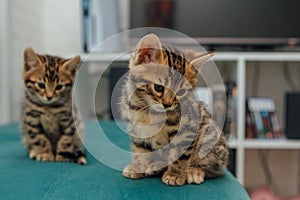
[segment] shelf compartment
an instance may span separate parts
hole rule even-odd
[[[279,138],[277,139],[246,139],[242,142],[243,144],[241,145],[245,148],[250,149],[300,149],[300,140],[293,140],[285,138]]]

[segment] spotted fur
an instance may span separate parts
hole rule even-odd
[[[141,178],[163,172],[162,181],[168,185],[183,185],[187,183],[201,184],[205,178],[211,178],[222,175],[224,167],[228,162],[228,149],[225,137],[219,127],[214,123],[210,114],[205,108],[203,104],[199,103],[193,96],[193,89],[195,86],[200,68],[213,54],[211,53],[202,54],[189,50],[179,50],[161,45],[159,38],[155,34],[150,34],[141,39],[131,56],[129,66],[130,69],[127,81],[124,87],[121,102],[121,109],[123,118],[127,121],[131,139],[131,145],[133,154],[132,161],[123,171],[123,176],[134,179]]]
[[[42,55],[36,54],[32,48],[27,48],[24,52],[24,64],[23,77],[25,85],[25,95],[22,112],[22,139],[31,159],[35,159],[39,161],[51,161],[74,162],[81,164],[86,164],[85,154],[80,137],[83,137],[83,125],[81,121],[76,107],[72,105],[72,89],[75,79],[77,70],[80,64],[80,57],[78,56],[71,59],[64,59],[59,57],[47,55]]]

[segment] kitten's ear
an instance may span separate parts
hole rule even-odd
[[[194,87],[198,79],[198,75],[200,71],[202,65],[210,59],[214,54],[215,53],[196,53],[198,52],[187,50],[189,51],[185,51],[185,54],[188,61],[190,61],[190,65],[187,66],[185,76],[188,81],[189,79],[189,81],[193,87]]]
[[[81,59],[79,55],[78,55],[74,57],[70,59],[69,59],[63,64],[62,68],[64,69],[73,76],[75,75],[80,65]]]
[[[139,41],[139,42],[136,48],[136,50],[133,56],[134,65],[138,65],[144,63],[148,63],[156,61],[160,62],[163,58],[163,56],[162,47],[159,38],[154,34],[149,34],[145,36]]]
[[[195,58],[191,61],[191,65],[196,68],[199,73],[200,70],[202,65],[208,61],[214,54],[213,52],[208,52],[210,53],[207,53],[196,56],[196,58]]]
[[[41,65],[41,62],[39,58],[32,48],[31,47],[24,49],[24,67],[25,71],[27,71],[33,68],[36,68]]]

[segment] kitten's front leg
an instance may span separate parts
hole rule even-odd
[[[187,181],[187,183],[191,184],[193,183],[197,184],[201,184],[204,180],[205,176],[205,172],[199,167],[189,167],[184,171],[186,171]]]
[[[54,161],[54,156],[52,150],[52,145],[51,143],[44,133],[39,119],[40,116],[38,111],[26,110],[22,122],[22,140],[29,153],[29,158],[34,159],[38,161]]]
[[[54,161],[54,156],[52,152],[51,144],[47,137],[43,134],[35,134],[31,132],[31,136],[25,136],[23,139],[24,144],[26,145],[29,151],[29,158],[34,159],[35,159],[38,161]]]
[[[171,164],[165,172],[162,178],[162,180],[165,184],[169,185],[178,186],[184,185],[186,183],[193,184],[191,183],[197,184],[201,184],[204,180],[205,176],[205,172],[202,168],[190,166],[190,162],[185,155],[178,160]]]
[[[68,136],[62,135],[58,141],[57,143],[56,156],[55,160],[57,161],[64,162],[73,162],[74,158],[75,160],[74,148],[72,136]]]
[[[66,116],[60,120],[60,125],[62,132],[60,137],[57,142],[56,153],[55,161],[66,162],[75,162],[83,165],[87,164],[86,158],[81,139],[81,138],[78,136],[83,134],[84,130],[83,125],[79,119],[75,118],[76,119],[75,121],[71,115],[69,118],[65,118]]]
[[[145,172],[147,167],[147,159],[145,154],[147,153],[151,153],[151,151],[145,148],[141,147],[139,147],[133,143],[132,144],[132,150],[133,152],[132,163],[126,166],[123,171],[123,176],[127,178],[136,179],[142,178],[146,176]]]
[[[62,135],[58,141],[57,144],[56,155],[55,159],[56,161],[65,162],[75,162],[83,165],[87,163],[84,152],[79,141],[79,137],[78,139],[75,135]]]
[[[165,171],[163,175],[162,180],[166,185],[179,186],[183,185],[187,182],[186,181],[185,163],[180,161],[175,161],[175,162],[169,165],[167,170]]]
[[[186,170],[189,169],[189,160],[190,156],[193,151],[194,147],[194,141],[196,137],[195,130],[192,129],[187,127],[186,129],[180,131],[173,139],[169,148],[169,163],[173,163],[169,165],[167,169],[164,173],[162,179],[163,182],[168,185],[179,186],[183,185],[187,182],[188,174],[194,174],[193,172]]]
[[[196,184],[200,184],[204,181],[205,173],[200,167],[193,167],[189,165],[189,160],[186,160],[181,158],[170,165],[163,175],[162,180],[165,184],[169,185],[178,186],[184,185],[186,183],[192,184],[192,183]]]
[[[133,155],[133,159],[132,163],[127,166],[123,171],[123,176],[134,179],[142,178],[144,177],[153,175],[158,173],[163,170],[167,164],[166,160],[165,162],[162,155],[160,151],[159,150],[154,152],[149,149],[143,147],[137,146],[137,145],[133,143],[132,146]]]

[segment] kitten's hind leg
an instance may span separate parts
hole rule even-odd
[[[212,178],[220,176],[223,174],[224,167],[227,165],[228,161],[228,156],[229,154],[228,149],[226,143],[225,137],[222,133],[218,142],[211,150],[207,155],[201,158],[201,149],[199,154],[198,152],[198,159],[196,159],[196,155],[195,153],[193,158],[195,158],[190,162],[195,166],[200,167],[205,173],[206,178]],[[206,144],[202,144],[202,148],[205,149]]]

